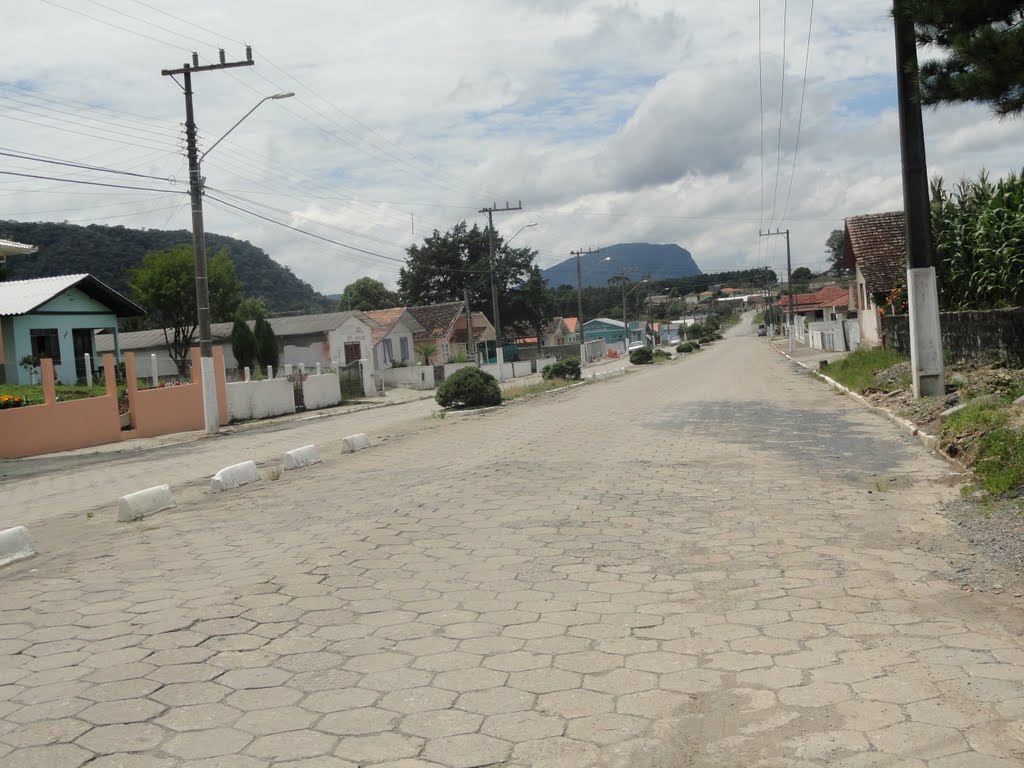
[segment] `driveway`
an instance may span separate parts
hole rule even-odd
[[[0,572],[0,761],[5,767],[228,768],[385,766],[389,768],[775,766],[867,768],[1008,768],[1024,763],[1024,654],[1019,605],[1008,596],[963,593],[946,575],[956,536],[936,507],[953,496],[945,463],[784,360],[745,326],[736,336],[672,363],[469,417],[432,419],[356,455],[327,450],[324,464],[216,498],[199,490],[178,509],[139,524],[117,526],[110,511],[53,522],[46,554]],[[297,435],[268,433],[253,437],[259,447],[283,453]]]

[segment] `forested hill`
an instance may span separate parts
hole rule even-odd
[[[96,225],[82,226],[61,223],[0,221],[0,238],[38,246],[38,252],[30,256],[10,256],[4,269],[8,280],[82,273],[89,273],[121,292],[127,293],[128,271],[141,263],[144,253],[153,250],[161,250],[192,242],[191,232],[186,230],[171,231]],[[334,304],[250,242],[208,233],[206,239],[208,256],[227,248],[245,294],[263,298],[271,312],[322,312],[333,308]]]

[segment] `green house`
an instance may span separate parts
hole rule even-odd
[[[94,373],[97,366],[94,333],[97,329],[111,330],[115,337],[115,357],[121,359],[117,341],[117,319],[145,315],[143,309],[88,273],[17,281],[0,282],[0,350],[3,364],[0,381],[13,384],[31,384],[35,372],[19,364],[25,357],[50,358],[53,362],[56,378],[61,384],[73,384],[86,378],[86,353],[89,357]]]

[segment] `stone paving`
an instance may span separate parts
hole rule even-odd
[[[964,594],[942,577],[945,561],[916,547],[917,538],[952,535],[934,507],[954,492],[940,481],[949,469],[885,422],[838,397],[753,338],[734,338],[678,362],[469,418],[447,420],[359,455],[328,454],[325,464],[228,495],[207,497],[142,523],[118,526],[109,519],[74,551],[58,552],[0,571],[0,764],[5,768],[253,768],[622,767],[717,766],[884,768],[1007,768],[1024,764],[1024,641],[1017,630],[1022,612],[1006,597]]]

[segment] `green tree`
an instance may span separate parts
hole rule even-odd
[[[419,245],[408,247],[405,266],[400,269],[398,283],[400,302],[406,305],[421,305],[463,300],[465,289],[469,290],[471,308],[475,311],[484,311],[493,321],[489,274],[489,253],[488,230],[474,225],[470,228],[464,220],[443,234],[436,230]],[[529,248],[506,248],[501,235],[495,232],[495,280],[499,301],[499,308],[504,322],[511,299],[511,292],[524,283],[529,278],[537,253]]]
[[[239,316],[244,320],[249,320],[254,321],[261,316],[265,318],[268,314],[268,309],[263,299],[255,296],[247,296],[239,302],[235,312],[236,320]]]
[[[792,271],[792,279],[794,283],[806,283],[813,279],[814,275],[810,269],[806,267],[799,267]]]
[[[845,235],[844,230],[838,229],[833,229],[825,242],[826,252],[828,256],[829,272],[836,276],[842,276],[846,271],[844,264],[844,245]]]
[[[919,44],[937,47],[942,56],[923,63],[920,68],[920,88],[923,104],[930,105],[950,103],[975,102],[988,104],[997,116],[1004,117],[1024,113],[1024,0],[901,0],[897,10],[914,22]]]
[[[239,369],[249,368],[251,370],[257,357],[258,343],[255,334],[246,321],[240,314],[236,313],[230,339],[233,354]]]
[[[191,245],[183,244],[165,251],[152,251],[144,255],[141,266],[129,271],[129,284],[132,298],[147,310],[148,318],[158,327],[163,329],[166,347],[180,374],[184,375],[198,322],[196,304],[193,253]],[[235,276],[234,267],[226,250],[221,250],[208,260],[208,274],[211,322],[221,322],[230,319],[241,297],[241,284]]]
[[[261,316],[256,318],[253,331],[257,344],[256,356],[262,369],[272,366],[276,373],[279,366],[279,349],[277,337],[266,317]]]
[[[399,298],[397,293],[388,289],[382,282],[369,277],[363,277],[346,286],[337,304],[338,311],[365,311],[389,308],[399,306]]]
[[[543,332],[548,322],[554,315],[550,310],[551,303],[550,292],[538,266],[533,264],[528,278],[523,285],[510,296],[508,317],[503,317],[503,322],[516,331],[516,335],[521,336],[526,329],[537,339],[538,350],[543,346]]]

